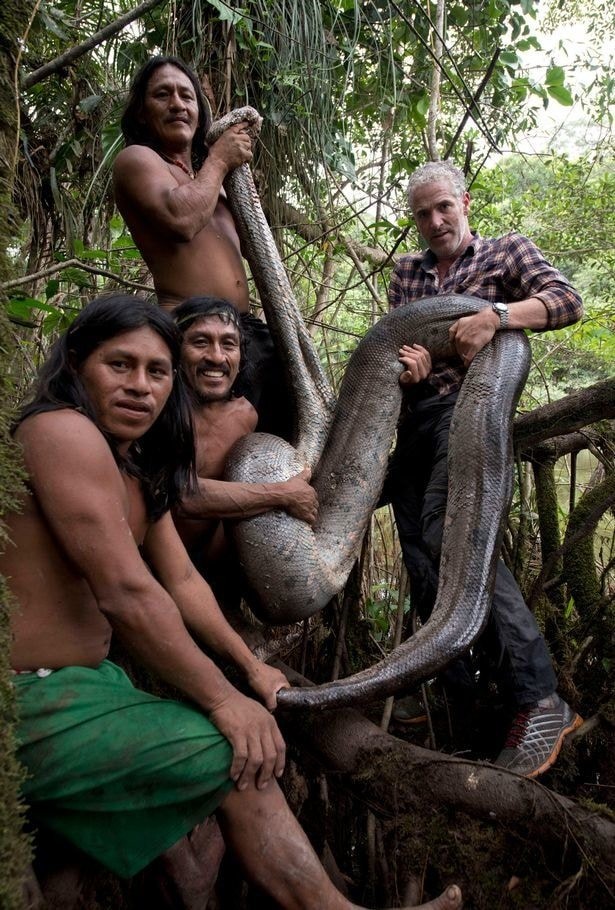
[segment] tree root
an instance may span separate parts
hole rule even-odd
[[[541,784],[492,765],[461,759],[415,746],[383,732],[357,710],[349,708],[317,712],[287,711],[279,718],[283,729],[302,747],[314,754],[327,770],[345,774],[344,783],[379,815],[392,817],[396,815],[448,808],[460,810],[471,816],[508,827],[522,826],[529,840],[534,837],[563,851],[575,847],[582,858],[609,887],[615,887],[612,858],[615,853],[615,824]],[[287,666],[277,663],[293,683],[307,682]]]

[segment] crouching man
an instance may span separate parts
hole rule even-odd
[[[204,818],[215,811],[227,845],[236,852],[248,876],[285,908],[335,910],[353,906],[333,888],[276,783],[284,768],[285,745],[272,714],[278,689],[288,684],[283,674],[257,661],[225,621],[207,585],[192,566],[175,531],[169,512],[193,474],[194,445],[187,406],[175,377],[179,359],[179,336],[168,315],[137,298],[118,296],[91,302],[57,343],[42,370],[31,402],[23,410],[16,430],[29,478],[20,511],[6,517],[10,539],[0,564],[17,602],[12,618],[14,683],[20,717],[17,727],[18,757],[29,773],[22,789],[35,823],[60,834],[120,876],[130,877],[171,847]],[[188,697],[190,703],[163,700],[135,689],[121,670],[106,659],[113,631],[136,658]],[[256,698],[238,692],[196,642],[218,657],[235,664],[243,673]],[[459,890],[454,886],[428,906],[450,910],[461,905]]]
[[[196,438],[197,489],[186,493],[173,515],[177,530],[194,564],[211,586],[226,615],[239,604],[241,587],[238,560],[226,527],[227,522],[259,515],[274,509],[282,509],[298,519],[314,524],[317,516],[318,501],[307,470],[286,481],[271,483],[248,483],[230,482],[223,479],[226,462],[230,451],[238,440],[257,429],[257,413],[251,403],[234,390],[245,366],[243,329],[235,308],[229,301],[215,297],[192,297],[175,309],[173,317],[182,335],[181,363],[183,376],[188,388]]]

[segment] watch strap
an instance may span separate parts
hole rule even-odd
[[[499,329],[505,329],[508,327],[509,317],[509,310],[507,304],[497,301],[492,304],[493,311],[497,313],[500,321]]]

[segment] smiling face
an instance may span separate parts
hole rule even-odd
[[[438,180],[415,187],[412,196],[411,208],[413,216],[419,232],[437,258],[441,260],[454,259],[461,254],[471,239],[468,216],[470,201],[469,193],[465,192],[461,197],[457,196],[451,183],[447,180]]]
[[[231,390],[239,372],[241,359],[240,336],[239,331],[233,322],[223,319],[217,314],[198,318],[185,330],[182,342],[181,357],[182,367],[188,383],[198,400],[205,403],[230,399]]]
[[[139,119],[146,127],[154,146],[164,151],[175,152],[190,147],[198,125],[199,117],[199,108],[194,88],[188,76],[172,64],[165,64],[154,70],[148,82]]]
[[[105,341],[90,354],[77,370],[93,409],[97,425],[115,439],[120,453],[125,454],[132,443],[144,435],[161,413],[172,390],[174,376],[171,355],[167,345],[160,335],[147,325],[115,336]]]

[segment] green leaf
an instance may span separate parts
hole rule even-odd
[[[71,268],[64,269],[61,276],[62,280],[66,280],[74,283],[81,288],[89,288],[92,282],[91,276],[77,268],[69,267]]]
[[[517,54],[514,50],[509,50],[501,52],[499,60],[507,66],[516,68],[519,62]]]
[[[565,80],[565,72],[563,68],[558,66],[552,66],[547,72],[545,80],[546,87],[551,86],[563,85]]]
[[[554,98],[558,103],[564,106],[573,106],[574,100],[569,90],[564,85],[547,85],[547,91],[550,97]]]
[[[241,23],[244,18],[245,10],[239,11],[231,8],[220,0],[207,0],[207,3],[215,9],[218,13],[220,21],[227,21],[234,25]]]
[[[429,97],[426,93],[417,100],[415,105],[415,109],[422,117],[426,116],[429,110]]]
[[[468,20],[469,14],[465,7],[458,5],[453,5],[448,12],[448,19],[450,24],[460,27],[466,24]]]
[[[64,42],[69,40],[67,33],[62,28],[56,20],[59,16],[58,12],[54,10],[50,10],[51,16],[43,6],[39,10],[39,14],[44,25],[47,30],[54,34]]]
[[[530,36],[522,39],[516,43],[516,47],[518,51],[524,52],[533,49],[538,50],[542,49],[539,42],[534,36]]]
[[[116,250],[116,254],[118,259],[127,260],[140,260],[142,259],[141,255],[139,251],[133,247],[128,247]]]
[[[29,298],[10,298],[7,310],[10,316],[15,316],[23,318],[32,315],[32,311],[39,310],[49,313],[58,313],[58,308],[44,302],[39,299]]]
[[[51,279],[47,284],[45,290],[45,294],[47,300],[54,296],[59,290],[59,284],[60,284],[58,279]]]
[[[107,251],[100,249],[82,249],[81,253],[79,254],[79,258],[87,260],[102,260],[106,261],[108,257]]]
[[[64,331],[70,324],[74,316],[67,315],[63,310],[56,309],[45,317],[42,324],[43,332],[46,335],[56,334],[58,332]]]
[[[101,132],[101,144],[104,156],[107,156],[110,152],[114,151],[116,145],[118,144],[121,137],[121,129],[118,121],[116,121],[104,126]]]

